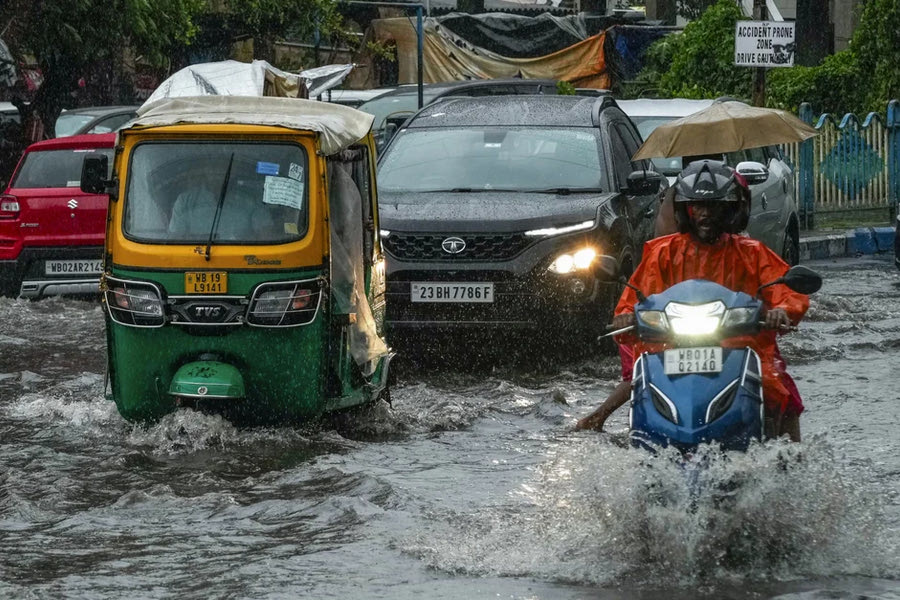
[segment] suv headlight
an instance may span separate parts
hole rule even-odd
[[[165,323],[165,313],[161,289],[154,283],[123,280],[107,276],[106,281],[105,299],[107,308],[113,321],[123,325],[137,327],[162,327]]]
[[[586,247],[571,253],[565,253],[556,257],[549,267],[549,271],[559,274],[567,274],[586,269],[592,265],[599,253],[594,248]]]
[[[716,331],[719,326],[725,311],[725,304],[719,301],[696,305],[690,305],[672,302],[665,307],[665,314],[673,331],[677,335],[708,335]]]
[[[321,300],[321,282],[317,279],[308,280],[272,283],[259,285],[252,295],[247,313],[246,322],[251,325],[266,327],[290,327],[308,324],[315,319]]]

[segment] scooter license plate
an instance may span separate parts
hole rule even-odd
[[[682,375],[696,373],[719,373],[722,369],[722,347],[693,347],[664,350],[664,371],[666,375]]]
[[[222,294],[227,293],[227,272],[185,272],[185,293],[192,294]]]

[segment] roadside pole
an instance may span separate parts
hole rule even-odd
[[[766,99],[766,67],[762,66],[757,66],[754,70],[754,85],[752,99],[752,104],[755,106],[764,107]],[[765,21],[767,17],[766,0],[754,0],[753,9],[753,18],[757,21]]]
[[[424,45],[423,14],[425,6],[419,3],[395,2],[348,0],[342,0],[342,3],[352,5],[377,6],[387,6],[407,9],[414,8],[416,13],[417,55],[417,78],[418,108],[421,109],[424,103],[424,91],[423,87],[424,67]],[[430,11],[430,0],[429,1],[429,13]]]

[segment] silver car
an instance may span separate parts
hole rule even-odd
[[[791,266],[799,261],[799,209],[794,193],[794,175],[781,150],[776,145],[727,153],[723,156],[723,160],[746,176],[749,184],[752,196],[751,216],[747,231],[750,236],[760,240],[783,257]],[[674,119],[683,117],[710,106],[714,100],[666,99],[618,100],[619,107],[631,118],[644,140],[658,126]],[[666,175],[672,183],[682,168],[682,157],[652,159],[657,171]]]

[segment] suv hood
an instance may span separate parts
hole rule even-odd
[[[379,216],[381,229],[408,232],[488,232],[499,233],[524,231],[541,228],[571,225],[575,223],[596,219],[598,208],[614,197],[614,193],[581,193],[563,194],[524,192],[501,192],[480,191],[476,192],[379,192]]]

